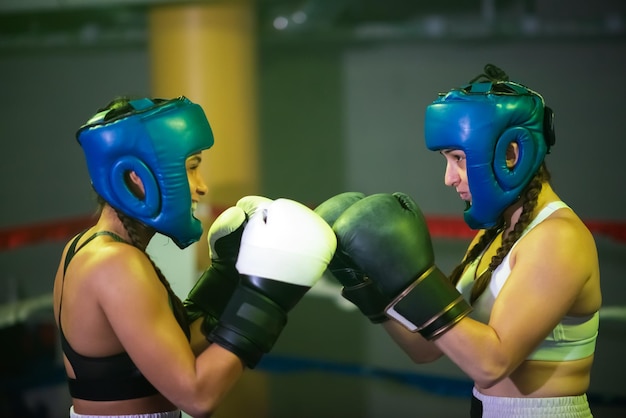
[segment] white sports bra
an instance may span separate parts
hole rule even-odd
[[[581,359],[589,356],[594,353],[599,325],[599,315],[597,311],[592,315],[582,316],[564,316],[561,321],[533,352],[528,356],[526,360],[557,361],[567,361]],[[473,311],[470,315],[473,319],[487,324],[496,298],[511,273],[509,259],[511,250],[494,271],[489,285],[473,304]],[[469,264],[458,283],[457,288],[468,302],[469,301],[476,273],[481,256],[479,256]],[[513,247],[533,228],[557,210],[563,208],[569,208],[563,201],[556,201],[548,204],[527,227]]]

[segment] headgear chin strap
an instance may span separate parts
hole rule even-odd
[[[489,228],[498,224],[504,210],[515,202],[538,170],[550,146],[554,144],[554,135],[552,125],[552,111],[545,106],[543,98],[537,93],[520,84],[508,81],[508,77],[495,66],[486,66],[487,80],[473,81],[461,88],[443,94],[425,109],[425,143],[430,150],[458,149],[465,152],[468,182],[472,198],[471,204],[464,212],[464,220],[473,229]],[[518,160],[513,168],[508,168],[506,162],[506,152],[510,142],[517,142],[519,151]],[[491,78],[494,68],[500,72],[497,79]]]
[[[76,136],[84,151],[88,169],[94,189],[111,206],[153,228],[160,233],[169,237],[182,249],[197,241],[203,232],[201,222],[193,216],[190,189],[186,169],[186,159],[191,155],[211,147],[214,141],[211,128],[202,108],[184,97],[169,100],[153,100],[145,98],[128,102],[134,110],[111,119],[105,119],[107,111],[98,113],[79,129]],[[128,174],[133,170],[142,181],[146,194],[143,199],[135,195],[128,185]]]

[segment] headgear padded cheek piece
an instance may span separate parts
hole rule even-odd
[[[105,121],[106,111],[97,114],[77,132],[77,138],[83,149],[94,190],[112,207],[169,237],[182,249],[197,241],[202,233],[201,222],[193,216],[190,190],[186,168],[186,159],[191,155],[211,147],[214,141],[212,131],[204,112],[200,106],[183,97],[157,102],[146,98],[128,102],[133,111]],[[143,199],[135,195],[129,187],[127,177],[132,170],[142,181],[146,194]]]
[[[425,140],[427,148],[434,151],[457,149],[465,152],[468,182],[472,198],[471,204],[464,212],[464,220],[473,229],[489,228],[498,225],[504,210],[515,202],[538,170],[550,146],[554,144],[554,134],[552,128],[552,111],[545,106],[543,98],[537,93],[517,83],[510,82],[504,73],[496,67],[488,65],[485,70],[488,75],[496,69],[505,79],[475,82],[442,95],[425,109]],[[519,153],[515,167],[507,168],[506,157],[507,148],[511,142],[517,142]]]

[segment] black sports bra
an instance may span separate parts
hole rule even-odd
[[[75,379],[68,378],[69,391],[73,398],[96,401],[108,401],[134,399],[152,395],[158,393],[157,389],[144,377],[126,352],[123,352],[109,356],[96,358],[84,356],[76,352],[70,345],[64,335],[61,323],[61,313],[63,290],[63,285],[59,305],[59,325],[61,344],[64,353],[75,373]],[[107,235],[119,242],[127,243],[123,238],[109,231],[100,231],[89,237],[80,247],[76,248],[78,241],[87,231],[83,231],[74,239],[69,248],[64,261],[63,284],[65,277],[65,272],[74,255],[89,242],[98,236]]]

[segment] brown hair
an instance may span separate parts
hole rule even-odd
[[[492,257],[489,265],[486,271],[479,276],[475,281],[471,292],[470,303],[473,303],[484,291],[490,282],[492,273],[497,268],[527,227],[531,222],[533,212],[537,205],[538,196],[544,182],[550,181],[551,176],[544,162],[533,178],[523,192],[524,202],[522,208],[522,212],[512,231],[502,242],[501,246],[497,249],[496,254]],[[501,220],[500,224],[485,231],[477,243],[472,247],[463,260],[452,272],[450,276],[452,283],[456,285],[460,279],[467,265],[480,256],[502,229],[503,223]]]
[[[169,282],[161,271],[148,254],[138,244],[140,241],[141,232],[149,228],[149,227],[115,209],[116,213],[130,237],[131,241],[131,245],[139,249],[144,253],[151,263],[160,281],[166,289],[168,294],[171,308],[177,320],[189,340],[190,338],[190,330],[185,309],[181,300],[173,291]]]

